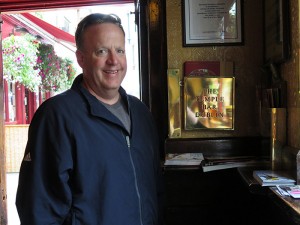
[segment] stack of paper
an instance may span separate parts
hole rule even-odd
[[[267,186],[286,185],[294,185],[296,182],[287,172],[283,171],[264,170],[256,170],[254,171],[253,172],[253,176],[257,181],[257,182],[263,186]]]
[[[290,196],[294,198],[300,198],[300,185],[278,185],[276,186],[279,194],[283,196]]]
[[[256,157],[246,156],[239,156],[235,157],[221,157],[217,158],[211,157],[205,157],[204,162],[203,160],[202,166],[203,172],[208,172],[216,170],[221,170],[226,169],[243,167],[258,166],[262,165],[267,162],[266,161],[262,159],[257,159]]]
[[[202,161],[204,158],[202,153],[185,153],[181,154],[173,153],[168,153],[170,154],[166,154],[165,163],[164,165],[173,165],[180,166],[185,165],[183,166],[192,165],[200,165]]]

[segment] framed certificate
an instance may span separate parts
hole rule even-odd
[[[209,45],[213,46],[220,45],[239,45],[243,44],[242,25],[242,0],[183,0],[182,8],[183,16],[183,46],[187,47],[192,46]]]

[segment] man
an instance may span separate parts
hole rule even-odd
[[[160,207],[162,188],[157,134],[151,114],[145,105],[135,97],[127,95],[120,85],[126,73],[127,67],[125,48],[125,34],[119,18],[115,15],[91,14],[83,19],[78,25],[75,36],[77,48],[76,56],[83,73],[76,78],[70,90],[51,98],[42,104],[36,112],[29,129],[29,135],[24,157],[21,167],[16,203],[22,225],[54,225],[58,224],[69,225],[73,224],[88,225],[153,225],[160,224],[162,220]]]

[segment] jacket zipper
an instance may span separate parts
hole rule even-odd
[[[131,164],[133,168],[134,177],[135,181],[135,188],[137,193],[139,205],[140,222],[141,225],[143,225],[142,217],[141,200],[140,193],[137,180],[136,169],[133,161],[131,152],[130,137],[126,135],[126,137],[125,135],[127,145],[129,152],[129,153]]]

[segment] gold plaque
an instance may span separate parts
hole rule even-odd
[[[180,98],[181,100],[180,85],[180,78],[179,69],[169,69],[168,72],[168,101],[169,121],[169,137],[172,138],[177,138],[181,137],[181,103]]]
[[[234,130],[234,91],[235,79],[232,77],[185,77],[184,80],[184,122],[185,130],[208,129],[220,129],[224,130],[229,129]]]

